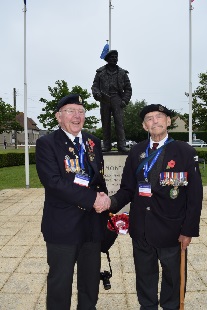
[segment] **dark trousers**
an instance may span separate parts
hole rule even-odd
[[[118,94],[111,96],[111,102],[109,103],[102,103],[100,104],[101,110],[100,108],[101,120],[102,124],[103,136],[104,147],[109,148],[111,148],[111,115],[113,115],[114,122],[118,148],[120,147],[121,148],[125,146],[125,134],[124,129],[123,112],[123,108],[121,108],[121,104],[122,100]]]
[[[98,298],[100,278],[101,256],[101,243],[86,242],[82,246],[70,245],[63,245],[47,243],[47,260],[49,267],[49,271],[47,279],[47,310],[69,310],[71,305],[72,288],[74,269],[75,264],[77,261],[77,279],[78,301],[77,310],[95,310]]]
[[[138,300],[141,306],[140,309],[145,310],[149,309],[152,310],[158,310],[158,303],[159,305],[158,294],[159,268],[158,262],[159,260],[162,268],[162,278],[160,296],[160,305],[163,309],[168,310],[175,310],[179,309],[180,297],[180,245],[175,247],[165,248],[156,248],[149,245],[145,240],[139,241],[133,240],[133,251],[136,274],[136,285]]]

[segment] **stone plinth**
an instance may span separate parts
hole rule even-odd
[[[117,152],[112,152],[110,153],[104,154],[104,173],[107,186],[109,192],[109,196],[114,194],[119,190],[120,186],[122,175],[123,170],[127,156],[127,154],[123,155]],[[126,206],[126,207],[122,209],[120,213],[129,211],[129,205]]]

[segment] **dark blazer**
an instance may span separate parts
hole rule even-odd
[[[131,201],[130,212],[129,233],[132,238],[136,240],[145,237],[149,244],[158,247],[165,247],[176,246],[178,243],[178,238],[180,234],[191,237],[199,236],[199,225],[203,194],[201,178],[197,160],[196,159],[196,151],[186,143],[181,141],[173,141],[165,146],[163,160],[160,164],[161,168],[157,175],[157,180],[152,189],[152,197],[138,196],[138,181],[144,181],[143,169],[136,175],[137,166],[142,162],[149,140],[145,140],[132,148],[128,156],[123,172],[121,184],[119,191],[113,197],[117,200],[118,210]],[[165,171],[184,172],[188,173],[188,186],[179,186],[179,192],[177,198],[173,199],[170,196],[170,191],[174,186],[162,186],[159,182],[159,173]],[[175,166],[172,168],[167,168],[168,164],[171,160],[175,161]]]
[[[84,242],[91,241],[97,242],[103,239],[104,231],[106,227],[107,216],[108,212],[101,214],[96,213],[93,207],[96,197],[97,191],[102,191],[108,193],[103,175],[103,168],[104,166],[100,140],[92,135],[83,132],[82,135],[86,151],[87,160],[93,173],[93,177],[88,188],[74,183],[75,173],[71,172],[67,172],[64,161],[66,157],[74,160],[79,154],[72,141],[67,136],[61,128],[52,133],[38,139],[36,145],[36,167],[41,182],[45,189],[45,198],[42,222],[42,232],[46,242],[64,244],[80,244]],[[94,147],[90,148],[89,143],[90,139],[95,143]]]

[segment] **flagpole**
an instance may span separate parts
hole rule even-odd
[[[189,1],[189,144],[192,145],[192,28],[191,11],[193,10],[192,3],[194,1],[190,0]]]
[[[27,114],[27,88],[26,69],[26,10],[27,12],[26,5],[26,0],[24,0],[24,123],[25,141],[25,174],[26,184],[26,188],[29,188],[29,159],[28,142],[28,133]]]
[[[111,0],[109,0],[109,52],[111,49],[111,11],[112,7]]]

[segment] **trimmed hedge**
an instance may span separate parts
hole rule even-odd
[[[24,165],[25,163],[25,153],[17,153],[11,152],[13,153],[6,153],[0,154],[0,168],[7,167],[17,166]],[[199,158],[203,158],[207,163],[207,151],[202,149],[203,148],[197,148],[197,153]],[[35,152],[30,152],[29,155],[29,162],[30,164],[34,164],[36,163],[35,156]]]
[[[6,167],[17,166],[24,165],[25,163],[25,153],[17,153],[11,152],[13,153],[6,153],[0,154],[0,168]],[[35,152],[30,152],[29,155],[29,162],[30,164],[34,164],[36,163],[35,158]]]

